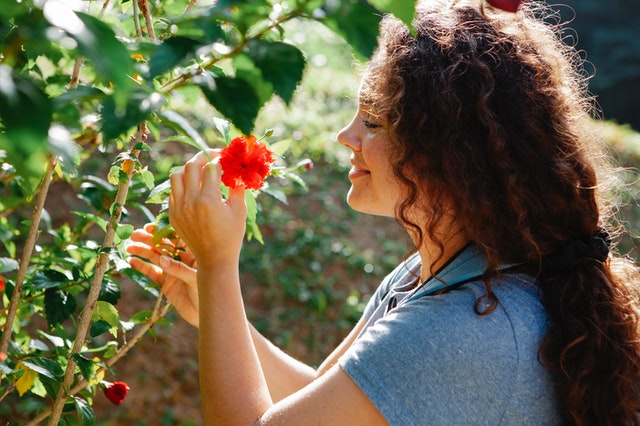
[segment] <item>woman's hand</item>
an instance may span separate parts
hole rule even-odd
[[[186,163],[184,167],[171,175],[171,192],[169,200],[169,214],[171,224],[192,252],[201,269],[224,265],[230,266],[238,262],[245,230],[246,208],[244,197],[244,189],[230,189],[226,201],[222,195],[220,189],[221,169],[219,163],[219,152],[214,152],[215,158],[208,163],[203,153],[199,153]]]
[[[161,290],[186,322],[198,327],[199,323],[199,308],[195,258],[183,243],[178,252],[180,260],[175,260],[168,256],[160,248],[174,245],[172,241],[165,239],[158,244],[154,240],[155,225],[151,223],[146,225],[141,229],[134,231],[130,238],[131,242],[126,248],[127,253],[136,256],[129,259],[129,263],[133,268],[146,275],[152,280],[162,286]],[[139,258],[148,259],[145,262]]]

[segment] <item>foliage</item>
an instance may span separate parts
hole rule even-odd
[[[355,0],[344,2],[312,0],[222,0],[207,2],[171,0],[151,3],[146,0],[90,2],[10,0],[0,9],[0,192],[0,239],[4,253],[0,261],[0,273],[6,283],[0,320],[2,324],[0,400],[17,393],[21,402],[10,415],[15,419],[31,419],[33,425],[49,417],[49,424],[95,424],[92,402],[105,374],[145,333],[153,333],[152,325],[160,323],[169,306],[154,285],[128,266],[123,257],[123,244],[137,225],[155,219],[162,229],[167,220],[149,200],[161,202],[172,163],[155,155],[172,141],[202,148],[205,144],[219,147],[235,135],[252,133],[261,108],[274,94],[289,104],[307,66],[304,53],[286,40],[284,24],[295,19],[319,21],[347,39],[361,58],[366,58],[374,47],[379,15],[375,5],[410,20],[412,3]],[[125,319],[119,315],[120,281],[129,278],[156,299],[156,305]],[[48,206],[61,206],[49,197],[51,184],[65,189],[77,207],[67,214],[50,213]],[[268,193],[283,201],[289,188],[270,187]],[[281,167],[281,176],[301,183],[293,168]],[[250,220],[248,237],[259,237],[255,214]],[[203,109],[211,116],[201,118]]]
[[[630,124],[636,131],[640,130],[640,117],[636,111],[636,103],[640,95],[640,44],[636,42],[640,37],[640,3],[632,0],[612,0],[605,2],[597,0],[571,0],[553,7],[560,12],[563,22],[571,21],[565,34],[567,42],[575,44],[589,63],[587,69],[592,77],[589,82],[589,89],[598,95],[598,101],[602,106],[604,118]]]

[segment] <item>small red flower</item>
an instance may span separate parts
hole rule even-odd
[[[5,287],[5,282],[1,275],[0,277],[0,293],[4,291]]]
[[[125,382],[118,381],[111,383],[106,382],[106,385],[103,390],[105,395],[109,401],[115,405],[120,405],[124,400],[128,391],[130,390],[129,386]]]
[[[490,5],[499,9],[509,12],[516,13],[523,0],[487,0]]]
[[[220,159],[220,163],[222,170],[221,182],[230,188],[260,189],[263,186],[265,178],[270,175],[270,166],[275,161],[272,153],[264,144],[257,141],[255,136],[251,135],[247,137],[244,135],[233,139],[229,145],[221,150]]]
[[[308,171],[313,169],[314,165],[312,161],[313,160],[307,159],[304,160],[300,162],[300,167]]]

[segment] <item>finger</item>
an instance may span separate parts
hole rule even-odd
[[[129,238],[131,241],[143,243],[150,245],[154,245],[154,240],[153,233],[149,233],[147,230],[143,229],[136,229],[130,236]]]
[[[163,255],[158,258],[159,265],[165,273],[186,283],[193,287],[197,286],[197,271],[182,262],[174,260],[167,256]]]
[[[222,193],[221,195],[220,189],[221,167],[219,163],[219,157],[207,163],[203,169],[202,184],[202,192],[213,194],[216,198],[218,200],[222,198]]]
[[[133,257],[128,259],[128,263],[135,269],[148,277],[153,281],[158,284],[162,284],[164,276],[164,271],[160,268],[150,263],[144,261],[138,258]]]
[[[190,194],[188,195],[194,196],[199,190],[201,185],[202,177],[202,168],[206,163],[206,159],[202,158],[198,158],[194,157],[194,158],[186,163],[184,167],[184,179],[185,195]]]
[[[155,250],[153,246],[145,243],[139,242],[131,242],[125,249],[128,254],[140,257],[149,260],[153,262],[152,258],[160,254]]]
[[[246,216],[246,212],[245,189],[240,187],[238,188],[230,189],[227,203],[231,208],[237,215]]]
[[[170,175],[171,190],[169,200],[170,204],[173,202],[174,205],[179,205],[182,201],[184,194],[184,184],[183,180],[184,168],[183,168],[175,172]]]
[[[201,167],[206,163],[219,156],[222,149],[207,149],[206,155],[204,151],[200,151],[189,160],[191,162],[195,162]]]

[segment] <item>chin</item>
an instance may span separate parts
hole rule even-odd
[[[361,213],[378,216],[391,217],[395,217],[395,213],[393,210],[389,210],[389,208],[384,208],[387,206],[382,206],[370,200],[364,200],[358,197],[350,190],[347,196],[347,202],[350,207],[354,210]]]

